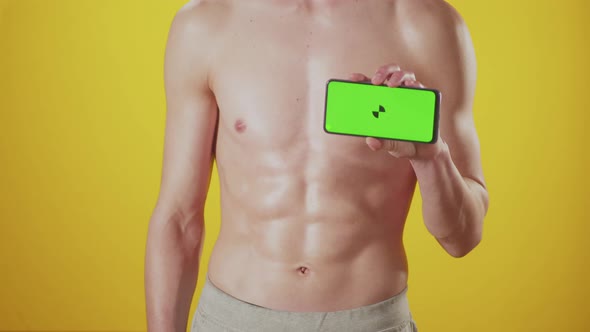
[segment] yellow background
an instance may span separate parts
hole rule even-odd
[[[157,196],[161,166],[165,108],[162,75],[163,51],[170,21],[184,1],[48,0],[0,0],[0,330],[145,331],[143,264],[147,224]],[[411,268],[409,300],[421,331],[585,331],[590,329],[590,277],[588,239],[590,233],[588,135],[590,53],[588,47],[590,5],[588,1],[512,0],[483,1],[453,0],[471,29],[479,64],[475,116],[482,144],[484,166],[492,200],[482,244],[470,255],[460,260],[451,258],[431,239],[421,221],[419,196],[412,208],[405,237]],[[206,212],[208,230],[201,276],[217,232],[219,217],[218,184],[214,176]],[[190,318],[204,279],[200,278]]]

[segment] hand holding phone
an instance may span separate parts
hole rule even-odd
[[[407,87],[397,87],[393,88],[383,85],[375,85],[368,83],[332,79],[327,82],[326,88],[324,130],[328,133],[379,138],[424,143],[436,143],[438,136],[438,125],[440,101],[441,97],[440,92],[434,89]]]

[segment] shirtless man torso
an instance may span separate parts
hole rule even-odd
[[[480,163],[479,145],[471,111],[475,85],[475,58],[469,34],[459,14],[448,4],[440,0],[214,0],[190,2],[179,11],[172,24],[166,54],[165,78],[167,98],[167,116],[162,180],[159,198],[150,223],[146,254],[146,296],[149,331],[184,331],[197,278],[204,228],[204,207],[214,158],[217,164],[221,191],[221,229],[209,261],[208,276],[215,286],[239,300],[274,310],[297,312],[321,312],[345,310],[380,302],[402,292],[407,284],[408,267],[402,239],[404,224],[418,179],[423,200],[423,217],[428,230],[448,253],[459,258],[479,244],[488,199]],[[440,140],[434,145],[400,143],[326,134],[322,128],[326,80],[333,78],[360,80],[372,79],[374,84],[389,82],[390,86],[422,84],[442,91]]]

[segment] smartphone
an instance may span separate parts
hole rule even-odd
[[[344,80],[330,79],[326,85],[324,129],[326,133],[380,138],[425,143],[435,143],[438,137],[438,130],[439,108],[441,97],[440,91],[433,89],[406,87],[397,87],[393,88],[383,85],[374,85],[370,83],[353,82]]]

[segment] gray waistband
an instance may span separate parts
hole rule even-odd
[[[259,306],[242,301],[224,292],[213,284],[208,276],[199,300],[198,310],[208,319],[213,320],[216,324],[224,326],[234,331],[255,331],[259,332],[274,331],[377,331],[410,323],[412,320],[406,295],[407,288],[400,293],[381,302],[357,308],[347,310],[327,312],[297,312],[279,311]]]

